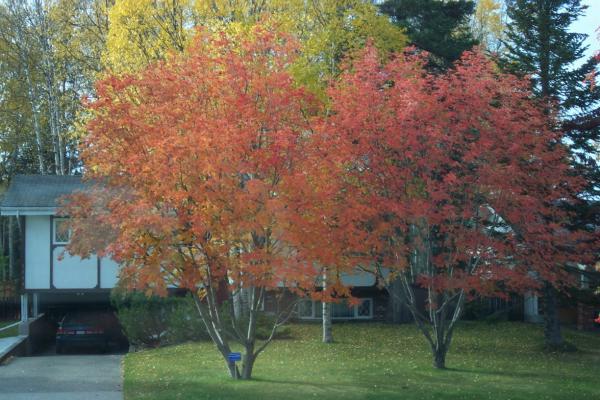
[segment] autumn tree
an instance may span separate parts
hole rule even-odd
[[[372,38],[377,47],[386,51],[397,51],[404,47],[406,38],[402,31],[391,23],[387,17],[379,14],[377,8],[369,0],[321,0],[308,2],[303,0],[269,0],[257,2],[220,0],[209,1],[197,0],[176,0],[165,2],[129,0],[117,0],[109,12],[110,26],[106,50],[103,58],[108,66],[116,73],[136,71],[154,61],[164,59],[169,52],[184,52],[196,28],[200,26],[212,31],[222,31],[237,35],[247,32],[257,24],[268,24],[295,37],[300,43],[300,54],[291,70],[296,80],[316,93],[323,94],[326,80],[339,72],[339,63],[347,54],[364,46],[368,38]]]
[[[80,167],[77,156],[77,122],[82,111],[81,97],[92,93],[93,83],[102,69],[100,57],[104,45],[107,26],[106,12],[111,0],[37,0],[29,2],[13,0],[2,0],[0,4],[0,54],[2,61],[0,68],[1,79],[4,84],[0,86],[0,107],[3,117],[0,123],[3,134],[0,143],[2,154],[3,178],[17,173],[70,174]]]
[[[557,286],[568,284],[569,278],[560,264],[588,260],[592,253],[583,249],[585,234],[566,230],[569,214],[558,205],[578,202],[574,195],[582,186],[582,180],[573,176],[559,132],[550,130],[544,108],[531,98],[527,82],[510,75],[499,74],[492,63],[479,54],[468,53],[445,75],[430,75],[422,68],[426,60],[423,56],[402,56],[382,66],[374,50],[369,49],[330,91],[332,113],[313,138],[323,150],[320,156],[342,183],[333,193],[343,193],[346,243],[349,261],[378,272],[381,284],[405,303],[431,347],[434,367],[443,369],[456,324],[462,314],[465,300],[478,296],[501,296],[539,287],[540,278]],[[426,310],[418,308],[416,292],[419,287],[426,292]],[[400,281],[401,291],[390,290],[390,283]]]
[[[506,12],[503,0],[479,0],[471,20],[471,28],[474,38],[478,41],[481,46],[491,52],[496,53],[502,48],[502,39],[504,39],[506,26]]]
[[[164,60],[169,51],[183,52],[193,34],[194,27],[191,2],[182,0],[165,1],[143,0],[116,0],[113,6],[108,9],[109,30],[107,34],[106,49],[103,55],[103,61],[114,73],[132,72],[140,69],[157,60]]]
[[[406,44],[406,37],[402,30],[390,22],[388,17],[379,13],[377,7],[369,0],[321,0],[308,2],[303,0],[269,0],[257,2],[220,0],[209,1],[193,0],[177,0],[166,2],[127,0],[117,0],[109,12],[110,28],[103,60],[114,73],[133,73],[156,61],[164,60],[170,53],[186,53],[194,30],[200,26],[207,30],[237,36],[249,33],[257,24],[266,25],[289,34],[299,42],[299,54],[289,69],[297,84],[302,86],[325,101],[325,90],[329,81],[339,74],[341,61],[363,47],[370,38],[383,55],[401,50]],[[332,342],[330,303],[323,302],[324,342]],[[323,267],[323,277],[327,282],[327,276],[336,273],[331,267]]]
[[[254,362],[293,311],[293,301],[276,310],[276,319],[269,338],[261,342],[256,339],[257,322],[267,294],[292,292],[299,296],[317,294],[321,270],[311,262],[317,258],[319,230],[308,231],[312,206],[299,192],[316,192],[300,179],[304,171],[298,170],[311,129],[308,116],[318,114],[313,97],[297,87],[286,69],[294,60],[296,49],[292,38],[255,27],[247,37],[228,38],[201,31],[187,54],[175,56],[152,66],[133,76],[110,77],[97,83],[97,99],[89,104],[95,116],[90,122],[82,151],[87,178],[101,182],[97,195],[76,195],[65,212],[73,216],[75,235],[69,251],[78,254],[108,254],[122,264],[121,281],[130,288],[165,295],[169,286],[186,289],[192,294],[201,319],[233,378],[251,379]],[[233,342],[244,347],[242,371],[227,359]],[[233,304],[241,293],[247,301],[245,313],[240,317]]]

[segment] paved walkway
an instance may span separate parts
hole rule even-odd
[[[16,347],[23,341],[26,340],[27,336],[14,336],[12,337],[0,338],[0,361],[2,361],[6,355]]]
[[[21,357],[13,359],[8,365],[0,366],[0,400],[123,400],[121,363],[122,355],[43,355],[45,356]]]

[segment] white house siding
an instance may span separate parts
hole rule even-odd
[[[116,285],[118,280],[119,264],[108,258],[101,259],[100,272],[100,285],[98,285],[98,263],[96,255],[86,259],[71,255],[65,251],[63,246],[57,246],[51,251],[50,222],[50,215],[27,215],[25,223],[25,289],[31,290],[40,289],[93,289],[97,288],[110,289]],[[51,259],[52,257],[52,279],[53,287],[50,287],[51,275],[50,271]]]
[[[539,323],[537,322],[542,322],[543,318],[539,312],[539,308],[538,304],[539,298],[532,293],[527,293],[524,297],[524,317],[525,321],[530,322]]]
[[[50,216],[27,216],[25,224],[25,287],[27,289],[50,289]]]
[[[100,287],[104,289],[112,288],[116,285],[118,280],[119,266],[116,262],[109,258],[102,258],[101,261]]]
[[[98,266],[97,257],[93,256],[85,259],[71,255],[64,250],[64,247],[56,247],[53,253],[53,284],[56,289],[89,289],[96,288],[98,281]]]

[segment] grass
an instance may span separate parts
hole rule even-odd
[[[423,337],[412,325],[356,324],[334,324],[334,336],[336,343],[328,345],[319,342],[319,325],[293,325],[292,339],[274,341],[256,362],[253,381],[233,381],[227,377],[225,366],[211,343],[194,343],[129,354],[124,359],[124,388],[126,400],[151,399],[274,399],[323,400],[352,399],[461,399],[541,400],[546,399],[600,399],[600,335],[566,330],[565,337],[580,349],[575,353],[548,353],[542,351],[542,327],[519,323],[464,323],[457,328],[453,345],[447,359],[448,370],[435,370],[431,365],[431,355]]]
[[[18,334],[18,326],[13,326],[15,327],[9,328],[10,329],[0,331],[0,338],[10,337],[13,336],[17,336]],[[0,321],[0,328],[2,328],[9,325],[14,323],[18,321]]]

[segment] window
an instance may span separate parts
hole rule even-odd
[[[332,319],[373,319],[373,300],[370,298],[361,298],[359,304],[349,307],[346,301],[332,304]],[[322,318],[322,305],[321,301],[303,300],[297,305],[298,317],[302,319],[318,319]]]
[[[345,300],[338,303],[333,303],[331,308],[332,310],[332,318],[338,318],[347,319],[354,318],[355,314],[355,307],[349,307]]]
[[[357,318],[372,318],[373,314],[373,303],[372,299],[362,299],[362,302],[358,305],[356,306],[356,310]]]
[[[53,218],[53,244],[68,244],[71,238],[71,231],[68,218]]]
[[[300,301],[297,307],[298,317],[301,318],[313,318],[313,308],[314,302],[310,300],[303,300],[301,301]]]

